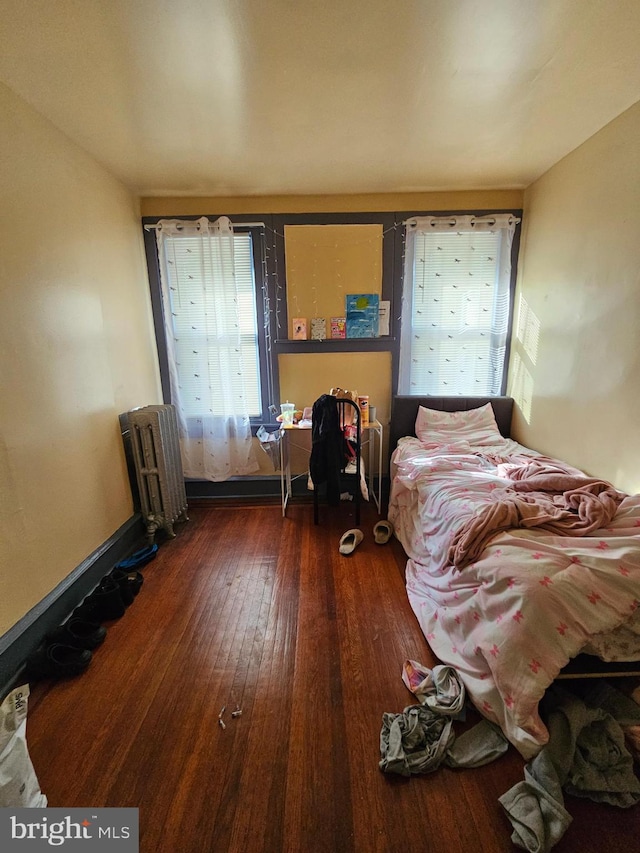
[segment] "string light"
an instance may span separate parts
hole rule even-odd
[[[312,297],[313,315],[316,319],[318,315],[317,308],[317,266],[318,260],[317,251],[317,244],[314,242],[313,262],[312,285]]]
[[[287,241],[285,233],[265,224],[263,231],[267,248],[267,260],[273,259],[272,288],[275,304],[273,308],[268,301],[269,334],[267,339],[269,370],[273,370],[273,355],[272,351],[273,337],[271,330],[275,331],[276,340],[283,340],[283,323],[282,319],[286,304],[285,287],[281,280],[279,268],[279,253],[277,249],[277,240]],[[350,248],[366,245],[371,246],[377,244],[381,251],[376,255],[374,268],[376,276],[380,276],[382,251],[385,236],[394,233],[401,227],[403,233],[401,275],[403,284],[406,246],[406,229],[403,221],[398,221],[378,233],[375,238],[368,237],[348,242]],[[290,278],[287,283],[288,296],[297,316],[301,311],[298,297],[297,276],[299,272],[297,255],[288,256]],[[330,249],[339,249],[339,244],[333,237],[330,244],[316,240],[313,245],[314,255],[313,314],[318,317],[317,282],[317,250]],[[336,288],[341,297],[344,290],[343,258],[338,255],[336,259]],[[365,225],[375,225],[375,223],[359,223]],[[268,270],[265,274],[265,280],[269,275]]]
[[[274,402],[274,390],[273,367],[272,344],[271,328],[272,324],[271,319],[271,300],[269,292],[269,281],[268,262],[270,246],[267,245],[265,229],[264,226],[261,231],[261,236],[263,283],[262,287],[263,297],[263,318],[265,342],[267,357],[266,373],[267,375],[267,400],[271,406]]]

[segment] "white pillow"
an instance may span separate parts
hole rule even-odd
[[[504,441],[498,428],[491,402],[480,407],[464,411],[449,412],[432,410],[419,405],[415,426],[415,433],[419,440],[431,444],[450,444],[456,442],[465,441],[472,445],[495,445]]]

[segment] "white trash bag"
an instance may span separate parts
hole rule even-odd
[[[29,754],[26,739],[26,723],[29,686],[24,685],[11,691],[0,706],[0,808],[43,808],[47,806],[47,798],[41,791]]]
[[[280,449],[281,435],[279,430],[269,433],[262,424],[256,434],[262,448],[271,460],[275,471],[280,470]]]

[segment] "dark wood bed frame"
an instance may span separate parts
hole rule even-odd
[[[419,405],[434,410],[447,412],[466,411],[491,403],[501,435],[506,438],[510,436],[514,399],[508,396],[482,397],[449,397],[429,396],[423,397],[396,395],[392,400],[389,445],[389,454],[393,453],[400,438],[404,436],[415,436],[415,423]],[[558,676],[559,679],[580,679],[602,677],[640,677],[640,661],[634,662],[608,663],[588,654],[579,654],[566,665]]]

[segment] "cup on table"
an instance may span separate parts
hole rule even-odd
[[[293,426],[295,404],[287,402],[280,405],[281,411],[282,420],[281,422],[283,427],[289,427]]]

